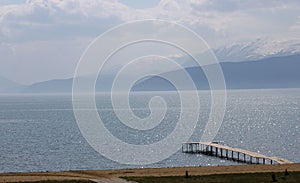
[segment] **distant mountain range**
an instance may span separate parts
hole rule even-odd
[[[228,89],[247,89],[270,88],[300,88],[300,54],[295,54],[295,55],[275,57],[262,59],[261,60],[240,62],[224,62],[220,64],[224,74],[226,85]],[[6,79],[0,78],[1,89],[0,92],[5,93],[68,93],[72,91],[72,85],[73,79],[60,79],[47,81],[33,84],[29,86],[23,86]],[[166,80],[156,76],[152,77],[144,78],[137,83],[132,89],[136,91],[173,90],[176,89]],[[190,75],[198,89],[210,89],[205,75],[203,71],[200,67],[189,67],[185,69]],[[110,91],[112,80],[113,82],[114,76],[112,75],[104,75],[99,78],[96,85],[96,91]],[[179,75],[176,70],[163,74]],[[186,89],[192,89],[187,86],[186,85]],[[211,67],[211,65],[207,65],[206,67]]]
[[[269,58],[268,58],[257,61],[235,62],[225,62],[220,64],[222,68],[227,88],[230,89],[249,89],[272,88],[300,88],[300,54],[298,55]],[[145,80],[134,87],[134,90],[174,90],[174,86],[173,86],[168,82],[166,80],[159,77],[153,77]],[[206,77],[203,71],[200,67],[190,67],[185,69],[189,73],[195,84],[198,89],[209,89],[209,85]],[[173,71],[165,74],[177,75],[177,71]],[[203,67],[211,67],[209,64]],[[185,89],[191,89],[188,85]]]

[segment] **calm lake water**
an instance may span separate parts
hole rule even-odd
[[[123,165],[107,159],[92,149],[82,136],[76,123],[72,107],[71,95],[1,95],[0,100],[0,172],[51,171],[93,169],[113,169],[141,167],[141,166]],[[296,162],[300,162],[300,89],[278,89],[276,90],[242,90],[228,91],[227,106],[224,120],[215,140],[230,146],[238,147],[268,155],[281,157]],[[176,92],[136,93],[131,96],[130,103],[136,116],[147,117],[150,113],[148,106],[149,99],[153,96],[160,95],[165,98],[168,108],[165,118],[156,129],[142,132],[137,132],[121,123],[113,112],[109,95],[99,93],[96,97],[98,111],[108,130],[118,138],[126,142],[134,144],[147,144],[159,141],[170,133],[174,129],[180,113],[180,102]],[[184,154],[179,151],[164,161],[142,167],[202,166],[238,164],[234,162],[198,154]],[[201,112],[197,126],[193,135],[189,140],[193,141],[199,141],[210,110],[210,96],[208,91],[200,91]]]

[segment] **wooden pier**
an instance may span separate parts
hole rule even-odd
[[[221,157],[219,158],[224,158],[245,163],[256,164],[286,164],[293,163],[291,161],[276,157],[272,156],[272,157],[242,149],[238,148],[234,148],[216,143],[212,142],[187,142],[182,144],[182,152],[185,153],[200,153],[212,156]]]

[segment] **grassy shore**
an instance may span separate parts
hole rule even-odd
[[[87,182],[92,179],[97,180],[112,180],[116,182],[123,182],[119,177],[125,177],[142,182],[176,182],[175,180],[179,180],[177,182],[200,182],[218,182],[216,180],[223,180],[220,182],[232,182],[236,180],[252,180],[249,178],[258,178],[251,182],[271,182],[272,178],[272,172],[274,172],[275,179],[279,182],[300,182],[299,171],[300,173],[300,163],[295,164],[271,165],[245,165],[223,166],[190,167],[159,168],[128,169],[114,170],[87,170],[73,171],[51,172],[42,172],[20,173],[4,173],[0,174],[0,182],[32,182],[41,181],[47,183],[50,181],[55,181],[68,182],[72,181]],[[286,169],[289,175],[283,176]],[[187,172],[189,178],[185,178]]]
[[[191,176],[187,176],[189,177],[181,176],[177,176],[155,177],[124,177],[124,179],[131,181],[135,181],[139,183],[200,183],[198,182],[205,183],[241,183],[239,182],[248,183],[265,182],[292,183],[296,183],[300,182],[300,172],[289,172],[288,175],[283,172],[278,172],[274,173],[251,173],[229,174],[219,174],[213,175]]]

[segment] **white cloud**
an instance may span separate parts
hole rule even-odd
[[[47,1],[41,0],[31,0],[24,4],[2,6],[0,9],[0,20],[1,30],[0,35],[2,40],[11,41],[49,39],[60,38],[74,36],[74,37],[83,36],[96,36],[108,28],[121,22],[122,14],[129,9],[127,6],[121,4],[116,1],[114,2],[102,0],[103,1],[89,0],[85,1],[79,0],[64,0],[66,1],[52,0]]]
[[[263,1],[256,0],[248,1],[229,0],[225,2],[221,3],[215,0],[190,0],[186,1],[180,0],[162,0],[157,6],[146,9],[133,9],[117,1],[99,0],[29,0],[26,4],[22,4],[5,6],[0,7],[0,17],[1,31],[0,36],[5,40],[23,40],[26,35],[30,41],[36,37],[37,39],[46,38],[61,37],[95,36],[107,29],[122,22],[143,19],[163,19],[175,21],[199,30],[203,28],[211,35],[203,35],[208,37],[216,36],[229,37],[240,36],[247,37],[249,33],[258,35],[275,32],[277,30],[292,26],[296,22],[290,22],[299,12],[300,3],[296,1]],[[288,21],[283,21],[279,18],[283,15]]]

